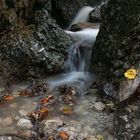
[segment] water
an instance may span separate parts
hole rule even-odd
[[[66,33],[70,34],[73,38],[77,40],[77,42],[71,46],[71,48],[69,50],[68,59],[65,64],[67,70],[72,71],[82,71],[84,72],[88,70],[88,67],[90,63],[90,60],[92,48],[96,39],[96,37],[98,33],[99,29],[92,29],[88,28],[83,30],[75,32],[70,31],[66,31]]]
[[[75,18],[73,20],[69,27],[69,28],[74,24],[81,22],[87,22],[89,19],[89,13],[95,8],[88,6],[86,6],[81,9],[79,11]]]

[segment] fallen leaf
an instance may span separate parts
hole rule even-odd
[[[4,98],[4,100],[8,101],[9,100],[13,100],[15,98],[11,95],[5,95]]]
[[[50,102],[50,101],[54,99],[54,96],[50,95],[46,98],[43,98],[41,101],[42,104],[46,104]]]
[[[104,140],[103,136],[99,135],[97,135],[97,140]]]
[[[63,131],[62,131],[58,133],[60,134],[59,135],[62,140],[68,140],[69,138],[69,136],[67,132]]]
[[[68,106],[65,106],[60,109],[62,113],[66,115],[70,115],[74,113],[74,109],[73,108]]]
[[[137,74],[137,70],[135,69],[131,69],[127,70],[124,74],[126,78],[131,79],[135,79],[135,78]]]

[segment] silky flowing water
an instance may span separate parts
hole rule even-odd
[[[78,41],[69,49],[68,59],[65,64],[66,72],[59,74],[50,76],[43,79],[37,79],[42,83],[48,83],[49,87],[49,92],[46,93],[46,95],[34,97],[17,97],[10,101],[0,104],[0,134],[11,133],[16,133],[14,132],[23,133],[31,132],[28,130],[23,130],[18,127],[17,124],[20,118],[27,115],[27,114],[36,109],[39,105],[40,101],[42,98],[51,94],[57,99],[61,96],[58,92],[58,87],[65,85],[72,87],[76,87],[80,91],[80,95],[76,96],[74,107],[74,113],[69,115],[65,115],[59,110],[65,105],[60,101],[52,105],[51,105],[49,114],[47,119],[53,119],[58,118],[72,125],[79,131],[88,135],[86,136],[93,136],[102,135],[105,140],[116,140],[112,135],[112,128],[111,130],[113,114],[108,114],[105,112],[100,112],[94,109],[94,104],[100,101],[98,94],[93,90],[97,90],[89,87],[96,81],[96,76],[88,72],[88,65],[90,60],[91,50],[99,30],[100,29],[85,29],[77,32],[65,31],[70,35]],[[22,90],[26,89],[29,85],[25,82],[26,83],[14,84],[4,91],[6,92],[15,93]],[[80,16],[80,12],[77,17],[80,22],[82,17],[84,21],[88,19],[87,14],[94,8],[88,7],[85,8],[86,12],[83,16]],[[77,19],[74,19],[73,23],[78,22]],[[84,12],[84,7],[81,11]],[[3,89],[1,86],[1,93]],[[5,140],[1,138],[0,140]]]
[[[89,87],[95,80],[95,75],[89,73],[79,72],[71,72],[69,73],[65,73],[53,76],[51,76],[45,79],[40,79],[40,81],[44,82],[48,82],[50,89],[50,94],[57,98],[59,98],[60,94],[59,95],[57,91],[59,86],[66,84],[70,86],[74,86],[81,90],[81,95],[76,98],[76,103],[74,106],[74,114],[68,115],[64,115],[61,111],[60,113],[60,108],[64,106],[64,104],[60,102],[57,103],[52,106],[51,105],[51,110],[48,116],[48,119],[58,118],[75,126],[76,129],[80,131],[85,132],[90,135],[101,135],[103,136],[105,140],[114,140],[110,133],[109,132],[106,128],[108,126],[102,126],[102,121],[106,121],[104,120],[100,120],[100,117],[105,114],[103,114],[100,112],[95,111],[93,107],[94,103],[99,100],[98,99],[96,95],[89,94],[85,95],[84,95]],[[23,133],[27,131],[28,130],[22,130],[17,127],[17,123],[20,117],[29,113],[38,107],[38,105],[42,96],[38,96],[40,97],[18,97],[13,100],[0,105],[0,133],[4,133],[11,132],[11,133],[18,132]],[[11,88],[13,92],[19,91],[25,89],[27,86],[23,84],[19,84],[21,85],[13,85]],[[9,118],[13,121],[9,122],[8,123],[9,120],[6,118]],[[107,119],[105,118],[103,116],[103,119]]]

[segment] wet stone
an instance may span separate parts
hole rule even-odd
[[[2,120],[1,125],[4,126],[8,126],[12,124],[13,122],[12,118],[10,117],[6,117],[6,118]]]
[[[17,125],[19,128],[26,129],[31,129],[32,127],[31,121],[27,119],[23,118],[22,118],[18,121]]]
[[[96,102],[94,105],[94,109],[97,111],[103,111],[105,108],[105,104],[101,102]]]
[[[12,140],[12,137],[8,137],[2,136],[1,138],[0,136],[0,140]]]

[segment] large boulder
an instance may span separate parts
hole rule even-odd
[[[136,98],[133,98],[133,100],[128,100],[126,101],[121,103],[117,109],[114,116],[115,116],[114,119],[114,124],[115,132],[117,133],[115,133],[118,139],[119,140],[125,140],[123,139],[130,140],[139,140],[140,138],[140,99]],[[139,88],[139,94],[140,92],[140,86]]]
[[[36,17],[32,25],[18,24],[13,30],[9,30],[8,32],[3,34],[0,38],[0,72],[6,77],[16,78],[23,79],[29,76],[37,77],[46,74],[59,72],[63,70],[65,70],[64,69],[63,65],[66,58],[68,49],[71,45],[72,44],[72,40],[56,23],[50,16],[47,11],[43,10],[40,10],[36,12],[35,17]]]
[[[102,77],[101,80],[102,84],[102,89],[106,90],[102,93],[106,93],[118,100],[121,101],[130,97],[131,94],[133,94],[138,85],[140,81],[139,73],[136,80],[134,80],[134,84],[127,84],[128,82],[127,78],[124,77],[124,73],[129,69],[134,67],[137,71],[140,67],[140,32],[140,11],[139,9],[140,1],[136,0],[116,0],[115,2],[111,0],[109,0],[107,4],[104,5],[101,9],[101,15],[102,21],[99,33],[96,41],[93,48],[92,53],[91,67],[93,71],[100,73]],[[133,92],[132,92],[128,94],[125,92],[121,92],[121,88],[125,91],[130,91],[126,88],[132,89]],[[130,83],[132,83],[133,80],[129,80]],[[125,94],[130,95],[126,97]],[[103,85],[106,84],[105,86]],[[123,89],[125,88],[126,90]]]

